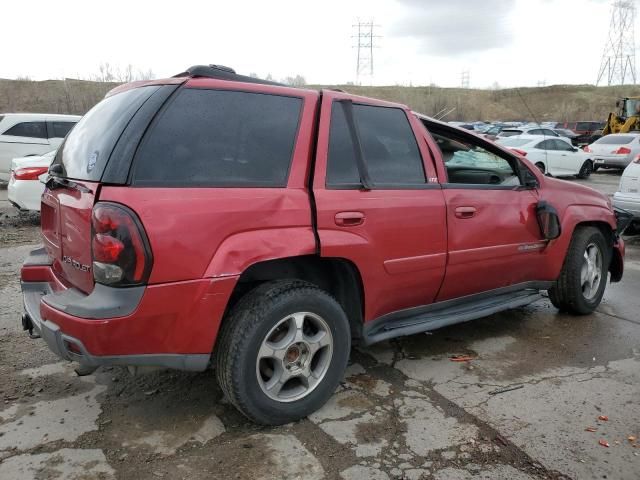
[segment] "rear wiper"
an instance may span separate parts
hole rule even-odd
[[[86,187],[68,179],[51,175],[50,174],[45,183],[46,187],[52,190],[63,187],[77,190],[84,193],[92,193],[92,191]]]

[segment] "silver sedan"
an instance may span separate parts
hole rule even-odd
[[[590,153],[593,158],[595,172],[599,167],[625,169],[637,155],[640,154],[640,133],[625,133],[623,134],[612,134],[602,137],[586,147],[584,151]]]

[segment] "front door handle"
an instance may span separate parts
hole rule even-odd
[[[457,207],[455,210],[455,215],[457,218],[466,219],[474,217],[477,211],[475,207],[469,206],[460,206],[462,207]]]
[[[335,221],[336,225],[341,226],[355,226],[360,225],[364,223],[364,213],[360,212],[346,211],[348,212],[340,212],[335,215]]]

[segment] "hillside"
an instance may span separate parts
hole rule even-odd
[[[582,120],[603,120],[614,107],[617,97],[640,95],[640,86],[608,87],[597,87],[586,85],[566,85],[532,88],[485,90],[427,87],[406,87],[396,86],[374,87],[347,85],[334,86],[353,93],[407,104],[415,110],[432,116],[444,110],[455,109],[445,120],[554,120],[559,121]],[[0,112],[38,112],[83,114],[117,84],[70,79],[41,81],[17,80],[0,80]]]

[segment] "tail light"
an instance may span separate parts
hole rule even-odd
[[[38,180],[38,177],[43,174],[48,172],[48,167],[27,167],[23,168],[19,168],[14,171],[14,178],[17,180]]]
[[[632,150],[627,147],[619,147],[619,148],[611,153],[616,154],[630,154]]]
[[[585,147],[584,145],[583,151],[587,153],[592,153],[592,151],[588,145],[586,145]]]
[[[511,148],[512,151],[521,156],[525,157],[527,154],[527,152],[523,150],[515,148]]]
[[[98,283],[119,287],[141,285],[145,284],[149,277],[153,261],[151,249],[145,232],[136,214],[128,208],[122,205],[108,202],[97,202],[93,209],[92,216],[92,251],[94,280]]]

